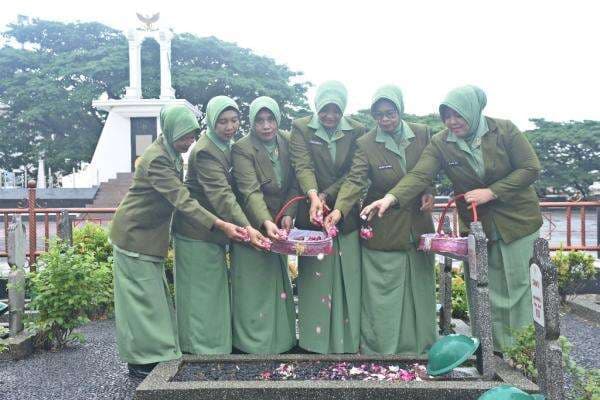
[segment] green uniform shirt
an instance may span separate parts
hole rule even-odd
[[[344,215],[352,210],[360,199],[361,195],[368,189],[364,204],[368,204],[384,196],[406,174],[405,169],[411,170],[417,163],[421,154],[428,144],[431,132],[427,126],[420,124],[402,122],[406,132],[406,147],[396,145],[392,136],[380,131],[376,128],[357,140],[358,148],[350,171],[339,192],[335,206]],[[375,217],[371,222],[375,234],[373,238],[363,242],[364,246],[374,250],[390,251],[395,250],[408,250],[414,238],[418,238],[421,234],[433,232],[431,214],[420,212],[421,194],[433,192],[431,186],[410,191],[420,195],[412,198],[405,207],[391,207],[382,219]],[[405,167],[401,166],[404,158],[400,157],[398,147],[402,147],[402,152],[405,156]]]
[[[191,150],[188,161],[188,170],[185,182],[193,198],[223,220],[242,226],[246,226],[250,224],[248,220],[237,202],[233,189],[233,182],[231,157],[223,151],[206,135],[202,135]],[[175,217],[174,226],[177,233],[189,238],[224,244],[229,242],[224,234],[194,227],[181,213],[177,213]]]
[[[278,151],[277,162],[273,162],[263,142],[252,134],[245,137],[236,142],[232,148],[233,173],[238,191],[239,202],[254,227],[258,229],[267,220],[273,221],[281,208],[289,199],[299,195],[299,190],[293,169],[291,166],[289,150],[289,133],[284,131],[278,131],[273,152]],[[284,215],[294,216],[297,208],[294,206],[289,208]]]
[[[113,218],[110,233],[111,242],[121,249],[142,254],[166,258],[169,245],[171,222],[175,210],[185,217],[192,229],[210,232],[217,217],[207,210],[192,198],[188,189],[181,180],[181,174],[177,169],[174,161],[165,147],[164,137],[160,136],[144,153],[141,157],[135,171],[131,188],[119,206]]]
[[[393,188],[388,193],[396,197],[399,206],[404,207],[410,204],[417,194],[431,184],[439,171],[443,170],[453,184],[455,194],[461,194],[478,188],[489,188],[498,198],[478,207],[478,214],[488,237],[493,237],[493,223],[504,241],[508,243],[537,231],[542,224],[539,201],[532,184],[538,177],[541,167],[538,159],[532,147],[525,137],[511,121],[485,117],[489,132],[481,137],[481,148],[484,164],[484,177],[480,178],[469,162],[468,156],[456,143],[448,140],[449,132],[446,128],[434,136],[415,167]],[[458,202],[458,209],[461,220],[461,232],[467,234],[472,216],[464,202]]]
[[[290,144],[291,158],[301,191],[306,194],[310,189],[327,194],[327,203],[331,209],[334,205],[338,192],[350,169],[356,149],[356,140],[365,133],[365,128],[358,122],[346,117],[348,130],[342,130],[343,136],[336,140],[335,160],[331,156],[327,141],[316,134],[317,129],[308,126],[314,116],[308,116],[293,121]],[[341,227],[342,233],[348,233],[358,228],[358,206],[353,211],[345,215]],[[298,209],[297,221],[299,226],[314,228],[308,220],[308,209],[305,203],[301,203]]]

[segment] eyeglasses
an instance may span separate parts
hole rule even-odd
[[[399,113],[395,110],[389,110],[385,112],[373,112],[372,115],[375,120],[381,120],[385,117],[389,118],[387,119],[392,119],[397,117]]]

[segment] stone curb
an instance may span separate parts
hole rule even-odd
[[[272,399],[319,400],[323,399],[332,400],[390,399],[408,398],[418,400],[475,400],[484,392],[503,383],[510,384],[528,392],[538,392],[539,388],[499,358],[495,357],[496,371],[496,380],[490,381],[468,379],[458,380],[442,380],[398,382],[348,381],[207,381],[170,382],[185,363],[212,362],[221,361],[225,362],[278,361],[398,361],[403,363],[422,362],[426,361],[393,356],[333,355],[298,355],[253,355],[185,356],[181,359],[159,364],[137,389],[134,400],[181,400],[202,398],[207,400],[226,399],[235,400],[260,399],[268,400]]]
[[[35,335],[29,334],[25,332],[21,332],[20,334],[15,337],[10,337],[2,341],[7,344],[9,348],[7,352],[0,353],[0,360],[20,360],[25,358],[31,355],[34,351],[34,341]]]
[[[591,294],[593,295],[579,295],[572,299],[565,302],[572,312],[579,316],[596,324],[600,324],[600,300],[596,300],[597,295]]]

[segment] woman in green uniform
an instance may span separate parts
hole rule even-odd
[[[306,350],[319,353],[354,353],[358,351],[360,330],[361,257],[358,236],[358,207],[354,206],[344,217],[340,226],[340,233],[334,240],[333,253],[321,260],[313,257],[300,257],[298,279],[300,346]],[[339,190],[350,168],[356,147],[356,141],[364,132],[364,127],[359,123],[343,115],[347,100],[347,89],[338,81],[330,81],[323,84],[317,89],[314,115],[298,119],[293,122],[290,145],[292,161],[301,190],[309,197],[310,211],[302,202],[299,207],[296,224],[301,227],[312,229],[321,224],[324,206],[331,208],[335,203]]]
[[[131,375],[146,376],[156,363],[181,357],[177,334],[177,328],[164,273],[164,260],[167,255],[171,222],[175,210],[185,216],[191,226],[218,234],[213,228],[219,228],[229,238],[243,240],[245,233],[244,229],[217,218],[194,200],[182,180],[183,165],[181,154],[187,151],[195,139],[195,135],[199,130],[199,125],[193,113],[184,106],[172,106],[161,109],[160,122],[162,134],[141,156],[135,171],[131,188],[119,206],[112,221],[110,239],[114,249],[114,292],[117,345],[121,359],[128,363]]]
[[[374,202],[363,210],[363,215],[373,215],[376,211],[380,217],[392,204],[403,209],[410,204],[416,192],[430,186],[438,171],[443,170],[453,184],[456,194],[465,194],[466,202],[458,202],[458,210],[461,221],[461,233],[466,234],[472,217],[466,203],[477,203],[477,210],[488,240],[489,283],[494,345],[496,351],[501,351],[512,344],[512,332],[532,322],[532,312],[528,261],[532,254],[533,243],[538,236],[542,220],[538,198],[532,186],[540,172],[540,163],[529,142],[511,121],[483,116],[482,111],[486,104],[486,96],[482,90],[473,86],[464,86],[451,91],[440,106],[440,115],[447,128],[435,135],[412,171],[381,199]],[[469,266],[465,264],[465,276]]]
[[[230,300],[225,246],[229,243],[227,237],[193,225],[185,214],[176,213],[174,222],[175,240],[175,298],[180,345],[182,352],[192,354],[226,354],[232,351]],[[185,182],[191,194],[200,204],[223,220],[245,227],[252,245],[259,246],[265,238],[252,227],[238,203],[232,188],[233,178],[231,171],[231,150],[232,140],[239,127],[239,112],[237,104],[230,98],[225,96],[216,96],[208,102],[206,112],[206,133],[202,135],[191,150],[188,160],[188,170]]]
[[[362,241],[362,264],[361,353],[400,354],[411,356],[424,356],[437,337],[434,262],[432,255],[415,251],[421,234],[433,232],[433,226],[430,212],[434,206],[431,186],[420,190],[422,194],[413,198],[406,207],[389,209],[388,215],[372,220],[373,239]],[[429,142],[431,132],[427,125],[408,123],[401,119],[404,109],[401,90],[397,86],[387,85],[377,90],[371,103],[371,113],[378,126],[357,141],[358,147],[350,172],[338,194],[335,208],[325,221],[326,228],[334,225],[358,203],[365,191],[367,204],[381,197],[415,166],[422,152]]]
[[[244,244],[232,244],[231,288],[233,331],[233,347],[247,353],[281,353],[289,350],[296,344],[295,315],[291,285],[288,273],[287,257],[278,254],[256,250]],[[281,240],[279,228],[287,230],[292,227],[292,217],[296,208],[289,208],[282,220],[280,228],[275,223],[275,217],[283,205],[298,193],[295,177],[289,158],[289,133],[278,129],[281,119],[280,108],[271,97],[259,97],[250,104],[249,119],[251,126],[250,134],[236,142],[232,148],[233,172],[239,194],[240,204],[254,227],[261,230],[272,240]]]

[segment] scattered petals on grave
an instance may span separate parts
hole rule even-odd
[[[397,382],[420,381],[429,379],[425,366],[418,364],[411,365],[409,369],[405,369],[401,368],[397,365],[382,365],[374,363],[356,364],[345,362],[340,362],[328,366],[318,371],[310,380],[349,380],[380,381]],[[282,363],[278,367],[271,371],[264,371],[260,374],[259,379],[264,380],[288,380],[296,378],[296,364],[292,363]]]

